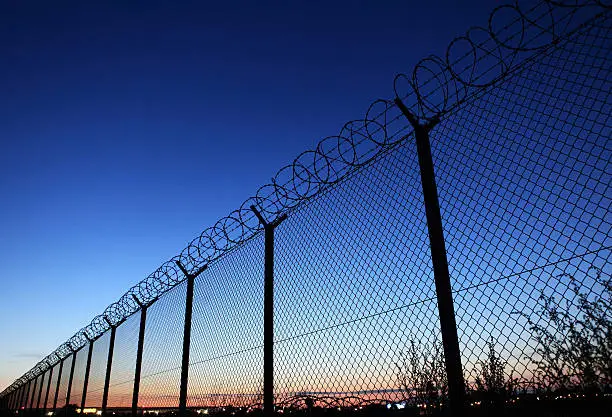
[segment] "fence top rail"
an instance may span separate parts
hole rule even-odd
[[[109,306],[104,311],[0,393],[0,398],[16,390],[122,322],[141,308],[140,304],[148,305],[187,278],[177,264],[182,264],[188,273],[193,273],[259,233],[263,227],[250,207],[254,205],[264,218],[273,219],[285,214],[327,187],[340,181],[356,169],[367,164],[379,155],[409,137],[413,129],[406,121],[393,99],[400,99],[419,123],[424,124],[440,118],[471,98],[474,94],[508,76],[530,58],[558,44],[560,40],[612,8],[602,0],[539,0],[500,5],[492,11],[485,26],[471,28],[450,42],[443,57],[431,55],[418,62],[410,74],[399,74],[394,81],[395,98],[376,100],[370,105],[363,118],[346,123],[337,135],[326,137],[319,142],[315,149],[306,151],[297,156],[292,163],[281,168],[268,184],[262,186],[237,209],[219,220],[193,240],[176,256],[167,261]]]

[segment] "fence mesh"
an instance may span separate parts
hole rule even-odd
[[[197,278],[194,284],[194,294],[192,342],[190,355],[188,405],[194,407],[207,405],[219,407],[234,405],[243,406],[260,403],[262,387],[263,333],[262,303],[263,291],[262,283],[263,269],[263,240],[261,235],[252,239],[239,248],[213,264]]]
[[[34,408],[38,409],[42,407],[42,403],[43,403],[47,385],[49,372],[47,371],[46,371],[40,376],[39,381],[39,391],[35,400],[35,403]]]
[[[71,355],[64,360],[61,375],[59,378],[59,386],[56,393],[57,398],[56,409],[60,409],[66,405],[66,399],[70,376],[71,367],[74,357],[75,356]]]
[[[49,387],[49,393],[47,397],[46,395],[47,401],[46,408],[53,411],[54,405],[55,397],[57,389],[57,383],[59,375],[59,363],[52,367],[53,371],[51,377],[51,384]]]
[[[454,41],[444,63],[432,59],[416,67],[411,86],[418,120],[432,122],[430,137],[446,245],[467,402],[470,409],[509,407],[535,407],[534,401],[584,398],[610,406],[612,390],[612,354],[611,181],[612,39],[610,6],[600,1],[566,2],[540,1],[533,8],[503,7],[492,17],[489,28]],[[381,112],[373,112],[362,124],[347,124],[340,135],[322,142],[313,154],[312,167],[296,162],[250,200],[266,217],[283,212],[289,216],[275,228],[274,258],[274,400],[278,411],[312,410],[321,407],[347,412],[382,405],[387,412],[410,407],[415,413],[430,414],[447,409],[449,393],[418,155],[411,123],[392,105],[384,101]],[[104,321],[92,322],[103,335],[94,342],[86,406],[101,408],[110,340],[109,325],[130,316],[116,328],[108,406],[114,413],[131,407],[141,313],[132,296],[136,293],[152,302],[147,314],[138,406],[156,411],[179,407],[187,285],[174,260],[186,261],[189,272],[210,258],[208,268],[195,278],[186,407],[241,412],[263,406],[264,235],[243,206],[180,254],[110,308]],[[8,407],[52,408],[57,395],[57,409],[65,406],[73,355],[65,353],[61,376],[59,363],[54,367],[46,406],[44,402],[49,374],[28,374],[9,391]],[[84,381],[87,346],[76,354],[70,402],[79,405]],[[564,402],[565,411],[588,412],[587,403]],[[510,14],[494,35],[492,28],[505,11]],[[418,72],[429,71],[430,81],[417,83]],[[543,411],[556,410],[549,401]],[[80,334],[69,341],[79,344]]]
[[[610,114],[612,110],[609,97],[612,90],[609,60],[611,41],[609,16],[603,16],[503,82],[491,88],[443,121],[431,134],[439,186],[464,365],[468,382],[474,384],[480,375],[491,346],[504,366],[506,384],[514,380],[532,386],[546,369],[536,370],[543,341],[534,333],[533,324],[556,333],[554,337],[567,337],[562,328],[549,327],[545,296],[556,299],[574,317],[579,317],[578,291],[590,300],[605,295],[604,282],[609,282],[610,228]]]
[[[131,407],[134,382],[136,358],[140,325],[140,312],[131,316],[116,329],[116,334],[109,387],[108,402],[108,408],[127,408]]]
[[[147,315],[139,395],[139,403],[144,407],[162,407],[166,406],[177,407],[179,402],[180,377],[182,354],[184,314],[185,309],[186,283],[181,283],[152,305],[147,311]]]
[[[110,332],[107,332],[94,342],[92,354],[87,388],[86,401],[85,406],[88,408],[100,408],[102,404],[103,393],[106,373],[107,360],[110,341]]]
[[[85,346],[78,351],[75,358],[75,362],[73,378],[70,395],[70,404],[75,404],[81,406],[82,393],[83,391],[85,374],[88,352],[89,346]]]

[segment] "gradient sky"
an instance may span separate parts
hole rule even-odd
[[[0,208],[0,389],[4,388],[163,262],[179,252],[198,233],[235,208],[303,150],[310,149],[324,136],[336,134],[345,121],[362,117],[371,100],[391,97],[393,77],[398,72],[409,71],[420,58],[432,53],[443,54],[448,42],[474,24],[486,24],[489,12],[499,1],[310,1],[194,2],[148,1],[62,2],[8,0],[0,3]]]

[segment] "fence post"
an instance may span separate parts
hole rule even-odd
[[[31,397],[29,397],[29,407],[26,407],[31,411],[33,407],[34,399],[36,395],[36,390],[38,383],[38,376],[37,376],[32,379],[33,383],[34,383],[31,390]]]
[[[108,399],[109,387],[111,372],[114,349],[114,345],[116,332],[116,328],[106,316],[103,316],[104,319],[110,327],[111,333],[110,337],[106,368],[105,379],[102,402],[102,416],[106,415]]]
[[[25,395],[22,402],[22,407],[24,410],[24,411],[26,410],[29,396],[31,384],[31,380],[28,380],[27,386],[25,391]]]
[[[58,377],[56,385],[56,388],[54,396],[54,400],[52,410],[55,413],[57,405],[59,390],[63,370],[63,366],[65,358],[61,358],[59,364],[60,362],[60,366],[58,372]]]
[[[84,378],[82,395],[81,406],[81,414],[85,407],[88,385],[88,381],[90,373],[90,369],[93,347],[95,340],[91,340],[85,333],[84,337],[85,336],[89,342],[88,354],[87,358],[85,374]]]
[[[14,409],[18,411],[20,407],[20,403],[22,391],[22,387],[18,387],[16,391],[16,394],[14,404]]]
[[[274,340],[274,231],[277,226],[288,217],[284,214],[270,223],[266,221],[254,205],[250,207],[264,228],[265,246],[264,275],[264,339],[263,343],[264,367],[263,383],[264,387],[263,410],[265,416],[272,416],[274,412],[274,350],[273,346]]]
[[[452,293],[447,256],[433,162],[429,137],[430,130],[440,121],[437,117],[423,126],[398,97],[395,103],[414,128],[427,223],[430,245],[442,339],[448,383],[450,410],[453,415],[463,415],[465,403],[465,391]]]
[[[12,410],[16,410],[17,408],[17,400],[19,391],[17,389],[13,391],[11,397],[11,408]]]
[[[17,393],[15,401],[15,406],[16,410],[19,410],[20,408],[20,403],[23,390],[23,387],[19,387],[17,391]]]
[[[138,403],[140,383],[141,373],[141,369],[144,345],[144,341],[146,325],[147,310],[149,306],[154,300],[147,304],[142,303],[133,293],[132,296],[133,298],[140,307],[141,311],[139,335],[135,368],[135,372],[133,389],[132,408],[132,416],[136,417],[138,412]]]
[[[50,368],[48,380],[45,397],[43,407],[43,413],[46,412],[48,402],[48,398],[50,390],[51,382],[53,376],[53,372],[55,365],[52,365]]]
[[[189,273],[180,261],[176,260],[176,264],[180,269],[187,279],[186,298],[184,322],[183,347],[182,354],[181,376],[180,387],[179,410],[179,416],[183,417],[186,416],[187,404],[187,395],[189,367],[190,344],[191,336],[192,315],[193,297],[194,286],[195,278],[201,274],[205,269],[206,271],[208,265],[205,265],[199,269],[193,274]]]
[[[74,350],[70,345],[70,349],[72,350],[72,357],[73,355],[71,366],[66,396],[65,410],[68,411],[68,407],[70,403],[71,392],[73,380],[74,372],[76,361],[76,357],[79,350]]]
[[[23,389],[21,395],[19,406],[20,409],[25,409],[24,404],[26,400],[24,399],[27,398],[26,392],[28,387],[29,381],[28,382],[28,383],[23,385]]]
[[[46,371],[41,374],[39,390],[36,403],[36,409],[39,409],[40,407],[40,401],[41,399],[44,382],[44,376],[46,372]]]

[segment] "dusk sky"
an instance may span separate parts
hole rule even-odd
[[[299,153],[314,146],[323,137],[336,134],[347,120],[362,118],[371,100],[393,97],[393,76],[400,72],[410,72],[417,60],[430,54],[443,54],[448,43],[473,25],[484,25],[498,1],[362,1],[194,2],[148,1],[62,2],[8,0],[0,3],[0,191],[1,195],[0,242],[0,391],[63,342],[131,287],[177,253],[200,232],[237,207]]]

